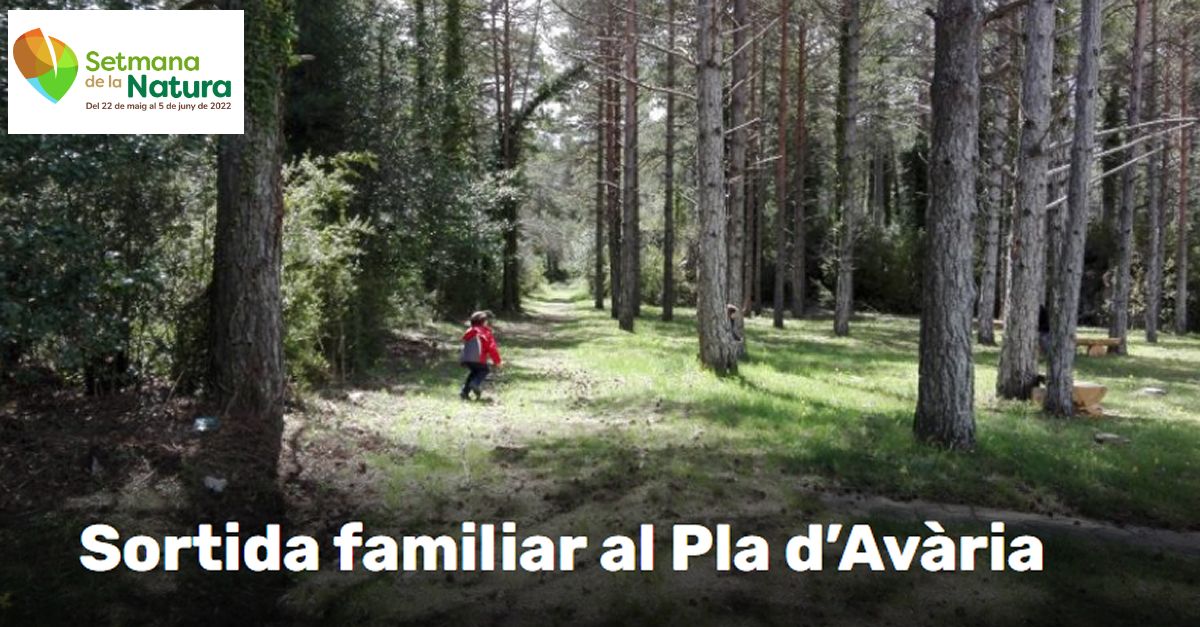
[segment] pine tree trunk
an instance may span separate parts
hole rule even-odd
[[[594,307],[598,310],[605,310],[605,276],[604,229],[607,193],[605,175],[606,125],[606,115],[607,81],[601,79],[598,83],[598,106],[596,124],[596,183],[594,249]]]
[[[620,67],[615,40],[616,36],[616,11],[610,7],[609,13],[607,53],[605,57],[608,69],[608,140],[608,167],[607,186],[608,190],[610,290],[611,317],[615,320],[619,315],[619,303],[622,297],[621,246],[622,231],[621,142],[620,138],[621,120],[621,81],[617,78],[620,74]]]
[[[512,8],[509,0],[503,0],[503,37],[501,43],[501,64],[503,91],[500,114],[504,131],[501,137],[501,149],[504,171],[511,171],[517,167],[518,161],[517,135],[512,132],[514,105],[513,91],[515,80],[513,66]],[[502,202],[503,242],[502,310],[515,313],[520,310],[520,292],[519,241],[520,237],[519,208],[516,199],[509,199]]]
[[[773,323],[775,328],[784,328],[785,289],[789,258],[787,231],[789,210],[788,203],[788,139],[787,117],[789,108],[788,101],[788,57],[790,0],[780,0],[780,27],[779,76],[777,100],[777,124],[778,152],[776,164],[776,218],[775,229],[776,267],[774,284]]]
[[[751,50],[745,48],[753,33],[749,15],[749,0],[733,0],[732,36],[734,56],[731,60],[732,71],[729,113],[731,125],[729,147],[729,197],[728,206],[730,230],[728,234],[728,287],[727,303],[741,305],[745,299],[746,286],[744,269],[747,255],[747,237],[745,219],[747,200],[747,143],[748,139],[747,114]],[[744,333],[744,316],[738,316],[733,322],[739,334]]]
[[[806,188],[805,184],[807,153],[807,134],[806,113],[807,91],[807,22],[802,20],[799,26],[797,45],[798,50],[796,128],[794,203],[792,249],[792,289],[793,295],[792,310],[794,318],[799,319],[805,316],[806,290],[806,256],[807,222],[805,202]]]
[[[1188,306],[1189,240],[1190,174],[1191,128],[1181,130],[1180,146],[1176,273],[1175,333],[1179,335],[1186,335],[1188,331]],[[1181,117],[1188,118],[1190,94],[1189,51],[1184,50],[1180,57],[1180,68],[1179,85]]]
[[[1082,0],[1080,33],[1075,95],[1075,122],[1065,215],[1052,237],[1059,256],[1051,282],[1050,312],[1051,320],[1051,337],[1048,362],[1047,392],[1044,405],[1047,414],[1065,417],[1073,416],[1075,342],[1089,213],[1089,179],[1091,175],[1095,138],[1097,83],[1101,40],[1100,17],[1100,0]]]
[[[698,71],[697,138],[697,170],[700,225],[698,300],[697,309],[701,362],[719,374],[731,374],[737,371],[737,347],[724,302],[727,258],[725,229],[727,223],[723,158],[725,129],[722,117],[722,47],[720,26],[723,13],[714,0],[697,0],[698,33],[696,38]]]
[[[619,307],[619,324],[621,329],[630,332],[634,331],[634,323],[640,301],[639,243],[639,205],[638,154],[639,148],[638,81],[637,0],[627,0],[625,18],[624,57],[624,75],[626,79],[624,98],[625,111],[624,128],[624,169],[622,201],[623,207],[623,229],[621,243],[622,296]]]
[[[674,54],[668,54],[666,62],[666,86],[668,90],[666,98],[666,116],[664,202],[663,278],[662,321],[672,322],[675,299],[675,282],[674,259],[675,231],[674,223],[675,205],[675,96],[674,91],[676,84],[676,59]],[[668,14],[668,50],[674,50],[676,40],[675,19],[675,0],[667,0]]]
[[[1152,157],[1148,160],[1146,168],[1148,233],[1145,282],[1146,309],[1145,314],[1145,330],[1147,343],[1157,344],[1163,291],[1163,234],[1165,221],[1161,181],[1160,159]],[[1147,120],[1155,120],[1159,117],[1158,94],[1158,59],[1159,55],[1158,22],[1158,0],[1151,0],[1151,53],[1150,72],[1147,90]],[[1160,139],[1153,142],[1153,149],[1163,150],[1164,142]]]
[[[1010,309],[1013,266],[1013,239],[1019,215],[1015,180],[1009,175],[1009,184],[1004,201],[1004,213],[1002,223],[1002,237],[1003,247],[1001,253],[1002,266],[999,299],[999,319],[1006,320]],[[1007,126],[1011,133],[1019,129],[1021,119],[1020,98],[1013,96],[1017,93],[1020,77],[1016,69],[1020,65],[1021,55],[1020,41],[1023,34],[1019,28],[1021,16],[1015,12],[1010,15],[1007,29],[1009,33],[1008,46],[1010,70],[1006,87],[1006,96],[1008,107]],[[1014,164],[1016,152],[1011,147],[1006,150],[1006,164]]]
[[[765,167],[758,165],[746,172],[751,179],[749,203],[754,216],[754,231],[747,236],[752,242],[752,264],[754,271],[754,282],[751,288],[751,308],[755,316],[762,314],[764,299],[763,295],[764,238],[766,221],[764,213],[766,195],[768,187]],[[750,118],[759,120],[752,135],[750,163],[762,162],[766,151],[765,135],[767,127],[763,121],[767,99],[768,83],[765,77],[767,63],[768,47],[763,41],[765,33],[755,37],[752,46],[754,60],[751,75],[752,97]]]
[[[984,202],[984,233],[982,257],[983,265],[981,274],[977,314],[978,340],[981,345],[995,346],[995,323],[997,284],[1000,250],[1000,224],[1003,211],[1004,187],[1004,172],[1006,165],[1006,143],[1008,132],[1008,113],[1005,108],[1003,99],[994,94],[985,99],[984,109],[991,121],[991,127],[987,133],[984,183],[985,187]]]
[[[1025,55],[1022,79],[1021,109],[1025,117],[1021,131],[1018,160],[1017,195],[1011,245],[1011,287],[997,381],[997,396],[1009,399],[1028,399],[1037,380],[1038,316],[1045,285],[1047,178],[1048,155],[1046,147],[1051,119],[1050,103],[1054,49],[1055,0],[1031,0],[1025,15]]]
[[[972,351],[972,309],[974,302],[973,249],[977,156],[979,82],[978,69],[982,9],[977,0],[940,0],[935,21],[935,70],[931,89],[932,123],[930,170],[931,194],[927,217],[928,237],[925,256],[920,342],[920,371],[914,433],[918,439],[953,449],[971,449],[975,446],[974,373]]]
[[[1000,321],[1008,320],[1008,309],[1012,305],[1013,283],[1013,236],[1019,211],[1016,201],[1016,182],[1009,173],[1004,205],[1003,218],[1001,222],[1001,239],[1003,248],[1000,254],[1001,261],[1000,304]],[[1008,83],[1004,92],[1008,105],[1008,128],[1010,133],[1020,130],[1021,120],[1021,97],[1013,97],[1020,83],[1021,77],[1016,68],[1021,65],[1021,44],[1020,14],[1013,12],[1008,18],[1008,65],[1013,68],[1008,73]],[[1013,165],[1015,156],[1012,148],[1007,148],[1003,158],[1006,165]]]
[[[860,0],[843,0],[842,11],[840,55],[840,87],[838,119],[838,206],[841,213],[837,267],[834,332],[838,336],[847,336],[850,332],[850,320],[853,308],[853,273],[856,238],[858,204],[857,191],[858,183],[856,174],[857,148],[858,89],[861,37]]]
[[[1120,345],[1110,351],[1123,355],[1128,353],[1128,340],[1132,278],[1133,235],[1135,203],[1135,190],[1134,185],[1137,168],[1130,165],[1122,171],[1121,201],[1118,232],[1118,261],[1112,302],[1111,321],[1109,336],[1120,340]],[[1132,128],[1141,123],[1143,76],[1143,60],[1145,44],[1145,26],[1147,10],[1147,0],[1135,0],[1134,40],[1131,53],[1129,98],[1127,112],[1127,124]],[[1142,155],[1143,143],[1129,148],[1128,160],[1136,160]],[[1130,131],[1129,140],[1135,139],[1142,133],[1135,129]]]
[[[739,305],[746,316],[753,315],[753,307],[758,294],[758,285],[760,269],[758,262],[758,239],[756,235],[758,230],[757,191],[757,182],[755,177],[747,176],[747,196],[744,209],[744,225],[746,236],[746,246],[743,262],[743,301]],[[751,147],[748,153],[748,160],[756,159],[756,152],[751,141]]]
[[[256,439],[263,471],[274,475],[281,445],[285,383],[281,282],[283,202],[282,189],[282,163],[285,144],[282,131],[284,72],[290,57],[290,10],[282,3],[229,0],[226,9],[246,11],[247,25],[261,25],[248,33],[245,52],[247,75],[256,78],[249,84],[244,134],[221,136],[218,153],[218,209],[215,235],[210,318],[210,380],[216,401],[229,417],[249,427],[244,431]]]

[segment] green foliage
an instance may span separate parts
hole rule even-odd
[[[907,228],[882,228],[872,226],[863,233],[857,245],[855,297],[858,302],[870,310],[902,314],[919,314],[921,303],[921,282],[922,234]]]
[[[207,202],[205,160],[197,150],[205,140],[152,137],[30,137],[8,142],[0,152],[0,340],[5,370],[23,366],[49,372],[71,381],[84,381],[92,392],[112,391],[142,374],[160,372],[170,361],[173,328],[169,322],[191,289],[186,268],[193,249],[180,243],[186,237],[188,209]]]
[[[927,139],[924,134],[920,134],[910,149],[902,153],[901,158],[903,195],[906,223],[911,229],[923,229],[925,225],[925,217],[928,201],[928,146]]]
[[[257,0],[245,3],[245,74],[248,114],[264,123],[271,123],[279,113],[276,109],[284,70],[294,62],[292,47],[296,34],[291,0]]]
[[[335,158],[307,157],[285,168],[285,213],[283,247],[283,310],[286,327],[285,356],[290,375],[297,380],[311,382],[346,374],[348,356],[345,322],[356,291],[365,239],[375,234],[369,224],[359,217],[347,218],[347,211],[355,193],[353,165],[367,162],[363,155],[339,155]]]

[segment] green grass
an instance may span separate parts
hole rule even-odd
[[[387,369],[363,384],[352,402],[329,402],[301,417],[318,451],[335,442],[371,441],[366,472],[324,478],[333,491],[345,491],[372,533],[454,533],[460,521],[517,521],[523,533],[588,535],[634,534],[639,523],[657,523],[662,546],[656,572],[616,577],[593,568],[558,576],[479,574],[341,577],[326,573],[296,582],[281,604],[297,621],[318,624],[504,624],[507,618],[550,625],[767,625],[800,615],[813,625],[884,624],[1091,625],[1111,619],[1124,624],[1193,625],[1200,598],[1188,594],[1200,579],[1200,561],[1150,542],[1135,544],[1078,531],[1068,524],[1036,531],[1046,543],[1047,572],[1028,575],[1009,573],[821,573],[800,577],[778,562],[763,576],[718,576],[705,567],[685,575],[669,572],[668,529],[675,522],[730,523],[737,533],[758,533],[777,546],[812,522],[862,522],[903,534],[925,534],[924,525],[849,505],[865,494],[1193,529],[1200,525],[1200,419],[1199,340],[1170,338],[1156,348],[1134,341],[1132,358],[1081,359],[1079,377],[1111,386],[1107,419],[1050,420],[1026,403],[997,403],[992,398],[998,350],[984,347],[976,351],[979,446],[974,452],[948,452],[917,444],[910,433],[917,383],[917,321],[874,315],[854,322],[852,338],[833,338],[830,321],[792,321],[780,332],[761,319],[747,324],[751,355],[736,377],[719,378],[700,368],[692,311],[680,311],[678,322],[661,323],[647,306],[634,334],[622,333],[607,313],[594,311],[584,295],[557,288],[527,303],[528,316],[495,324],[507,366],[478,403],[456,398],[464,372],[454,361],[460,328],[450,325],[407,331],[446,342],[440,358],[424,367]],[[1126,446],[1099,446],[1093,438],[1101,430],[1131,438]],[[952,535],[983,530],[982,522],[946,519]],[[1168,389],[1166,398],[1138,395],[1147,385]],[[581,561],[594,564],[599,552],[592,546]]]
[[[370,396],[355,416],[421,452],[383,465],[395,486],[420,484],[423,490],[499,487],[508,480],[489,451],[497,446],[520,447],[521,459],[506,465],[551,482],[567,477],[617,492],[649,483],[681,482],[710,496],[729,489],[729,477],[767,478],[782,492],[795,485],[1042,512],[1063,513],[1174,528],[1196,528],[1200,521],[1200,340],[1168,338],[1155,347],[1134,339],[1128,358],[1079,358],[1078,377],[1110,386],[1105,419],[1045,419],[1032,404],[996,401],[993,394],[998,350],[981,347],[976,352],[978,448],[972,453],[947,452],[916,444],[910,432],[917,385],[917,320],[890,316],[868,316],[854,322],[851,338],[835,338],[828,320],[789,321],[786,330],[775,330],[765,318],[747,321],[750,358],[735,377],[721,379],[699,368],[692,311],[680,311],[676,323],[659,322],[656,309],[647,306],[634,334],[621,333],[609,316],[568,291],[558,289],[528,304],[530,319],[497,323],[497,334],[508,366],[491,392],[495,404],[462,403],[455,396],[461,373],[451,357],[425,370],[386,375],[404,391],[401,403],[388,392]],[[1132,440],[1125,446],[1100,446],[1092,440],[1097,432],[1113,432]],[[1137,391],[1149,386],[1166,388],[1166,397],[1143,396]],[[452,339],[457,329],[445,326],[436,331]]]
[[[750,356],[736,377],[719,378],[700,368],[692,311],[680,311],[678,322],[662,323],[648,306],[633,335],[621,332],[607,313],[594,311],[584,295],[556,288],[527,303],[528,316],[495,325],[507,366],[478,403],[456,397],[465,371],[454,362],[460,328],[447,323],[402,333],[442,340],[444,350],[429,364],[399,359],[350,390],[329,390],[306,400],[304,413],[291,415],[285,465],[300,474],[286,483],[289,523],[325,540],[344,521],[363,520],[369,534],[455,533],[462,521],[518,521],[522,533],[586,535],[598,539],[657,523],[661,547],[655,573],[611,575],[596,567],[597,545],[584,552],[578,572],[554,575],[465,573],[397,575],[337,572],[329,552],[323,572],[272,582],[251,577],[92,575],[78,569],[77,531],[86,520],[105,520],[141,532],[191,525],[187,506],[156,518],[123,503],[111,511],[71,510],[0,522],[0,542],[13,558],[0,567],[0,622],[65,624],[76,607],[90,607],[95,624],[189,623],[218,606],[236,614],[280,612],[287,624],[336,624],[765,625],[804,616],[806,624],[993,625],[1196,624],[1200,560],[1161,542],[1162,534],[1098,534],[1052,521],[1030,530],[1046,543],[1046,573],[835,573],[836,553],[827,553],[827,572],[798,575],[781,563],[783,542],[812,523],[872,523],[881,533],[924,534],[915,518],[863,507],[859,497],[878,495],[1193,530],[1200,528],[1200,338],[1167,338],[1157,347],[1134,340],[1130,358],[1080,359],[1078,377],[1109,385],[1108,418],[1063,421],[1045,418],[1031,404],[994,401],[996,348],[976,349],[979,447],[973,452],[948,452],[917,444],[910,433],[917,385],[917,321],[907,318],[869,315],[855,321],[851,338],[834,338],[829,320],[790,321],[782,332],[763,319],[748,321]],[[677,522],[720,523],[770,539],[774,565],[762,575],[717,575],[706,562],[685,575],[670,571],[668,533]],[[986,521],[949,514],[943,520],[950,535],[979,533]],[[1098,446],[1095,433],[1112,432],[1131,439],[1125,446]],[[1138,394],[1144,387],[1165,388],[1165,398]]]

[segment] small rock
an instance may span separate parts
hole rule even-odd
[[[1143,389],[1138,392],[1140,395],[1149,396],[1157,396],[1159,397],[1168,395],[1165,389],[1150,387],[1148,387]]]
[[[1130,439],[1116,434],[1106,433],[1097,433],[1094,437],[1095,443],[1103,445],[1108,444],[1123,445],[1128,444],[1132,441]]]
[[[205,487],[216,494],[222,493],[226,488],[228,484],[228,480],[211,476],[205,476],[204,483]]]

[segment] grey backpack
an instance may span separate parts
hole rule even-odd
[[[476,336],[471,339],[464,342],[460,355],[459,364],[477,364],[481,363],[482,349],[481,337]]]

